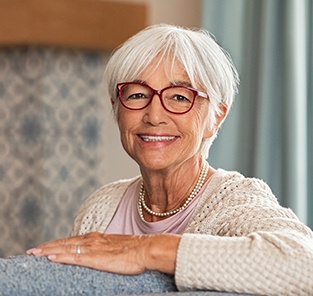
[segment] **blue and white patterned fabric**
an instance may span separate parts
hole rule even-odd
[[[26,249],[48,240],[69,235],[75,214],[80,205],[89,194],[103,183],[103,176],[99,172],[103,167],[103,161],[105,154],[103,147],[104,106],[103,101],[107,100],[102,90],[102,80],[105,61],[107,53],[34,46],[0,47],[0,235],[0,257],[24,253]]]

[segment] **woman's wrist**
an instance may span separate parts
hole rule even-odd
[[[171,274],[175,274],[176,260],[178,247],[181,239],[181,235],[171,234],[158,234],[156,235],[149,235],[145,237],[145,245],[143,258],[144,262],[145,268],[149,270],[155,270],[166,273]]]

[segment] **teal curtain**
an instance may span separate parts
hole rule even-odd
[[[209,159],[212,165],[232,170],[237,170],[248,176],[258,177],[266,181],[282,204],[293,209],[303,222],[313,227],[313,142],[313,0],[203,0],[202,26],[214,35],[218,43],[230,53],[240,74],[241,82],[238,95],[228,118],[221,129],[218,137],[212,147]]]

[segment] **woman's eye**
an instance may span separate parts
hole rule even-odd
[[[142,93],[135,93],[128,96],[129,101],[130,100],[135,99],[144,99],[148,97],[144,94]]]
[[[174,95],[172,98],[172,99],[177,101],[180,102],[191,102],[189,101],[191,100],[186,97],[182,95],[176,94],[178,95]]]

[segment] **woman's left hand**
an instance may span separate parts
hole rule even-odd
[[[148,269],[174,274],[178,246],[181,236],[169,234],[145,235],[126,235],[104,234],[97,232],[89,233],[89,234],[60,239],[42,244],[37,247],[27,251],[27,255],[42,256],[46,256],[50,261],[68,264],[83,266],[99,270],[123,274],[138,274],[143,272]]]

